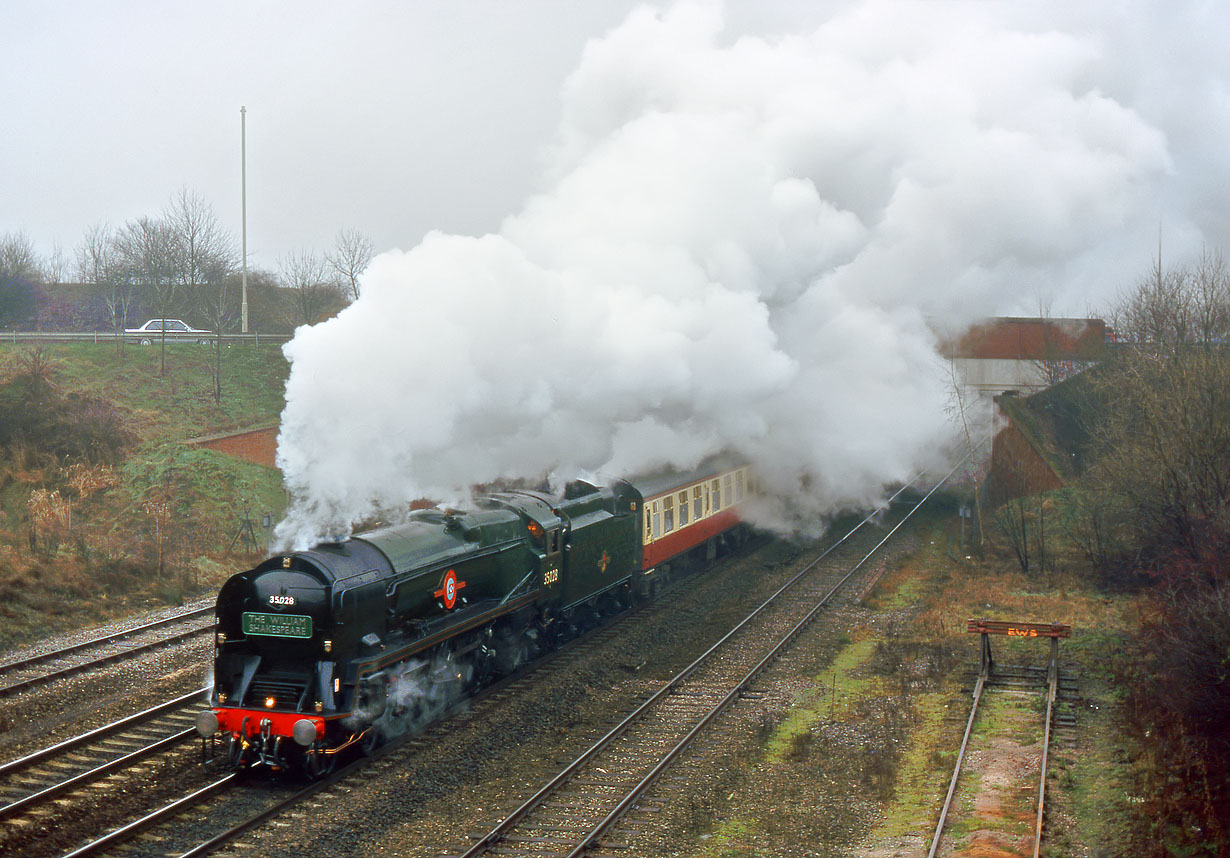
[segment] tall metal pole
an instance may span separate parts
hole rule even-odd
[[[249,334],[249,316],[247,282],[246,212],[246,107],[241,106],[241,176],[242,240],[242,298],[241,309],[242,333]]]

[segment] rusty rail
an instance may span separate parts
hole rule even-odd
[[[1050,640],[1050,654],[1048,662],[1047,703],[1044,728],[1043,747],[1034,834],[1033,858],[1039,858],[1042,835],[1049,750],[1054,707],[1058,688],[1058,640],[1071,637],[1071,625],[1059,623],[1043,623],[991,620],[979,618],[967,620],[967,632],[981,635],[980,671],[974,691],[970,714],[944,803],[926,858],[934,858],[940,842],[984,689],[994,670],[994,659],[990,644],[990,634],[1027,639],[1045,638]]]

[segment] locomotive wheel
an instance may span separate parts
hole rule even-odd
[[[483,642],[476,648],[471,662],[473,667],[472,676],[473,688],[482,688],[490,682],[495,673],[495,663],[496,653],[494,649]]]
[[[592,600],[577,608],[573,620],[578,635],[586,634],[601,623],[601,613],[598,605]]]
[[[620,613],[623,609],[619,599],[615,594],[608,593],[603,595],[600,599],[597,612],[601,621],[615,616]]]
[[[525,632],[518,633],[515,629],[506,628],[496,636],[495,672],[500,676],[505,676],[512,673],[530,660],[530,642]]]
[[[388,714],[388,728],[391,735],[398,736],[404,735],[414,727],[418,707],[412,704],[408,705],[397,704],[390,707]]]
[[[384,737],[381,728],[375,724],[371,724],[362,735],[359,741],[359,745],[362,752],[365,756],[369,756],[378,748],[384,744]]]

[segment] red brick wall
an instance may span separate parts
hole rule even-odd
[[[278,426],[246,431],[228,435],[196,440],[197,445],[220,452],[233,457],[271,468],[275,468]]]
[[[1019,430],[1010,424],[997,433],[993,440],[990,473],[988,479],[988,493],[992,504],[997,505],[1014,498],[1061,488],[1063,482],[1054,471],[1036,451]]]
[[[1000,318],[972,327],[955,348],[954,356],[987,359],[1020,359],[1027,360],[1070,359],[1091,360],[1100,356],[1106,337],[1106,325],[1101,319],[1030,319]]]

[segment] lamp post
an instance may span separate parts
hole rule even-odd
[[[242,273],[241,277],[242,287],[241,317],[242,333],[249,334],[249,316],[247,282],[246,224],[246,107],[241,106],[241,197]]]

